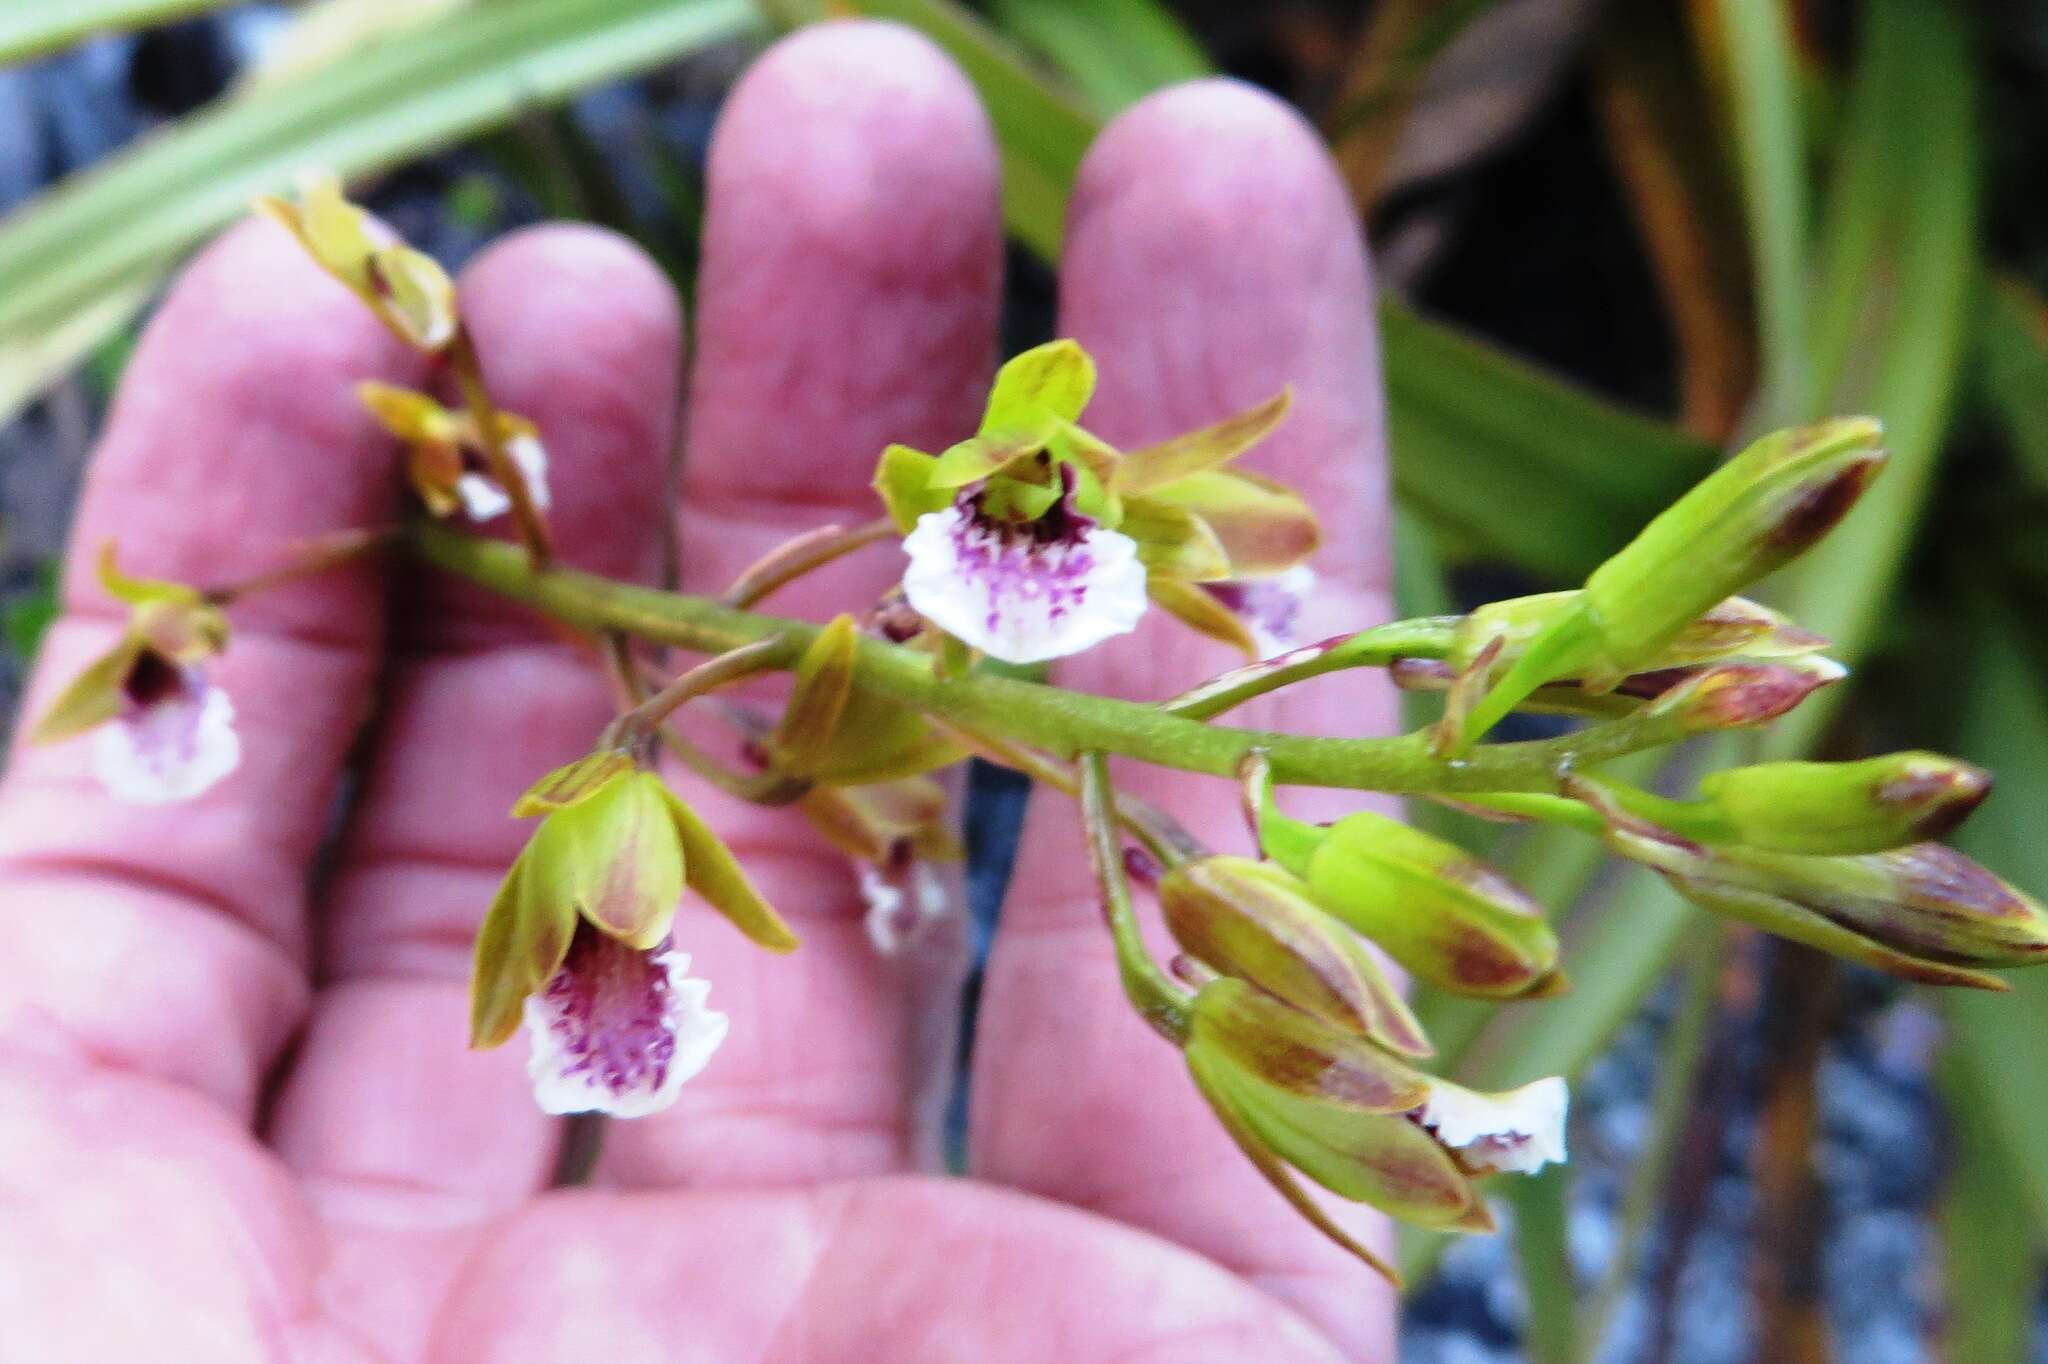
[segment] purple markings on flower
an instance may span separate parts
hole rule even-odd
[[[119,800],[135,804],[165,804],[191,799],[211,788],[238,767],[241,749],[234,725],[234,707],[224,692],[208,682],[202,668],[177,664],[145,649],[122,687],[122,713],[96,731],[92,767],[104,787]]]
[[[1062,508],[1035,522],[1006,522],[983,515],[976,498],[964,496],[951,508],[921,516],[903,546],[911,561],[902,582],[909,603],[939,627],[997,659],[1021,665],[1071,655],[1134,628],[1146,609],[1145,570],[1132,539]]]
[[[1243,621],[1258,647],[1261,658],[1270,658],[1299,645],[1299,619],[1304,603],[1317,581],[1315,573],[1305,565],[1298,565],[1275,577],[1203,584],[1209,592]]]
[[[1561,1163],[1566,1159],[1565,1136],[1568,1090],[1562,1077],[1551,1077],[1502,1093],[1477,1092],[1440,1080],[1433,1081],[1426,1104],[1409,1115],[1460,1156],[1467,1168],[1477,1173],[1506,1172],[1533,1173],[1550,1163]]]
[[[728,1019],[707,1007],[709,982],[685,977],[690,960],[667,941],[652,951],[639,950],[580,921],[562,965],[544,987],[525,1001],[523,1018],[533,1046],[528,1068],[540,1109],[553,1115],[595,1111],[623,1118],[645,1116],[671,1106],[684,1082],[701,1070],[726,1036]]]

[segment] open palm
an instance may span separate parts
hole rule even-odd
[[[589,659],[519,613],[399,562],[291,585],[241,606],[220,677],[239,705],[248,758],[235,777],[189,807],[124,807],[97,791],[77,745],[15,753],[0,805],[0,1359],[30,1361],[340,1361],[1311,1360],[1390,1357],[1390,1296],[1371,1276],[1295,1222],[1199,1106],[1176,1059],[1122,1004],[1069,808],[1051,796],[1035,805],[991,971],[976,1050],[971,1182],[915,1175],[917,979],[870,951],[846,865],[789,816],[692,794],[806,940],[793,958],[761,955],[708,912],[685,908],[676,936],[732,1021],[732,1040],[666,1115],[611,1127],[589,1187],[549,1193],[562,1127],[533,1108],[518,1048],[464,1050],[468,941],[524,831],[504,811],[533,777],[585,750],[610,713],[606,684]],[[729,102],[714,148],[683,496],[684,585],[709,590],[796,529],[872,515],[865,476],[887,440],[941,447],[973,427],[995,356],[1001,242],[993,140],[965,81],[918,38],[857,23],[805,31],[765,56]],[[1098,356],[1104,381],[1090,425],[1123,442],[1182,430],[1295,384],[1295,416],[1255,461],[1305,487],[1330,527],[1316,612],[1359,626],[1384,617],[1382,445],[1368,283],[1355,222],[1312,134],[1273,100],[1222,82],[1165,92],[1116,122],[1083,168],[1069,228],[1059,327]],[[136,572],[218,583],[275,563],[292,538],[394,519],[401,505],[400,462],[352,394],[358,378],[421,382],[418,363],[268,223],[234,231],[186,274],[137,352],[91,476],[66,593],[29,705],[112,640],[121,619],[93,585],[91,553],[113,537]],[[587,228],[523,231],[477,261],[460,286],[496,396],[546,435],[563,558],[617,576],[659,573],[681,346],[680,310],[665,280],[629,245]],[[1065,672],[1073,686],[1160,696],[1227,660],[1157,623]],[[1386,721],[1387,699],[1354,678],[1288,699],[1294,727],[1359,734]],[[800,585],[775,607],[810,616],[886,586],[901,563],[878,549],[826,592]],[[1137,780],[1204,834],[1230,838],[1231,793]],[[352,798],[332,856],[317,865],[345,779]]]

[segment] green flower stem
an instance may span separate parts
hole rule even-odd
[[[1622,811],[1690,839],[1708,843],[1735,842],[1734,829],[1707,804],[1673,800],[1621,782],[1581,777],[1599,787]],[[1456,797],[1455,804],[1568,827],[1597,836],[1604,834],[1607,822],[1601,814],[1582,801],[1568,797],[1537,793],[1491,793]]]
[[[800,652],[785,635],[778,633],[721,651],[707,661],[691,668],[614,720],[608,736],[625,745],[653,737],[676,709],[689,701],[764,672],[787,668],[795,662]]]
[[[548,525],[537,506],[522,470],[511,458],[498,425],[498,410],[485,385],[480,358],[466,326],[459,324],[444,356],[474,422],[493,479],[504,489],[511,503],[512,515],[522,541],[536,566],[545,567],[553,559],[554,547]]]
[[[850,529],[837,525],[826,526],[798,536],[775,549],[744,571],[733,582],[721,599],[728,606],[750,608],[785,585],[840,558],[896,534],[895,523],[885,516]]]
[[[1190,1032],[1189,997],[1152,958],[1144,945],[1129,892],[1115,806],[1116,796],[1108,774],[1107,756],[1098,750],[1080,754],[1081,799],[1091,861],[1114,945],[1123,989],[1135,1008],[1155,1030],[1177,1046],[1185,1046]]]
[[[1350,668],[1383,667],[1400,658],[1440,659],[1449,655],[1459,617],[1439,616],[1389,622],[1336,642],[1308,646],[1219,675],[1158,706],[1168,713],[1201,720],[1211,719],[1256,697],[1315,676]]]
[[[980,758],[1012,770],[1078,800],[1081,795],[1081,780],[1075,771],[1062,761],[1002,738],[973,731],[942,719],[933,719],[936,728]],[[1116,812],[1123,829],[1134,837],[1166,868],[1206,854],[1208,849],[1166,812],[1132,795],[1116,795]]]
[[[1670,723],[1639,713],[1555,739],[1483,745],[1461,760],[1446,762],[1430,755],[1427,734],[1377,739],[1326,738],[1209,725],[1147,705],[981,673],[950,679],[935,675],[929,654],[863,638],[854,671],[854,685],[973,730],[1013,738],[1063,756],[1097,748],[1175,769],[1232,777],[1248,753],[1265,750],[1277,783],[1405,793],[1554,792],[1560,769],[1592,769],[1623,754],[1673,743],[1682,736]],[[597,633],[617,630],[686,650],[715,655],[779,635],[790,663],[822,627],[725,607],[709,599],[669,593],[566,570],[536,570],[516,546],[424,524],[413,529],[405,543],[421,558],[564,623]]]

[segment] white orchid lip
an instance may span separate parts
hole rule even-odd
[[[1305,564],[1299,564],[1271,578],[1233,580],[1204,584],[1208,591],[1243,621],[1263,659],[1286,652],[1302,643],[1298,633],[1300,613],[1318,581],[1316,573]]]
[[[929,862],[904,848],[883,868],[865,860],[855,860],[859,888],[868,910],[863,923],[873,949],[882,957],[897,957],[925,937],[929,930],[956,911],[944,880]]]
[[[725,1038],[730,1021],[708,1006],[709,982],[686,977],[690,959],[667,942],[650,951],[639,950],[580,922],[562,966],[542,989],[527,998],[522,1009],[532,1048],[528,1068],[539,1108],[552,1115],[597,1111],[618,1118],[645,1117],[673,1105],[683,1083],[703,1069]]]
[[[480,467],[463,473],[457,480],[456,493],[469,520],[479,523],[486,522],[506,513],[512,506],[509,494],[484,468]],[[506,454],[524,477],[528,491],[536,508],[544,511],[550,504],[547,477],[547,453],[536,436],[515,435],[504,443]]]
[[[216,785],[238,767],[242,748],[234,726],[235,710],[226,693],[209,682],[199,665],[181,665],[145,649],[123,687],[123,712],[95,731],[93,755],[94,774],[113,797],[130,804],[161,805],[193,799]]]
[[[983,514],[977,493],[963,494],[951,508],[922,515],[902,545],[910,560],[902,581],[905,597],[916,610],[942,629],[996,659],[1020,665],[1069,656],[1135,628],[1147,608],[1146,571],[1133,540],[1069,509],[1065,499],[1047,516],[1031,522],[1006,522]]]
[[[1534,1173],[1550,1163],[1562,1163],[1566,1157],[1565,1124],[1569,1093],[1562,1077],[1553,1076],[1502,1093],[1484,1093],[1434,1079],[1426,1102],[1409,1115],[1459,1155],[1464,1164],[1476,1173],[1501,1172]]]

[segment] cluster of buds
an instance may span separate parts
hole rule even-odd
[[[1153,602],[1197,629],[1256,655],[1290,631],[1299,598],[1314,582],[1305,565],[1319,538],[1316,520],[1298,494],[1277,482],[1226,467],[1278,425],[1289,403],[1286,393],[1206,428],[1123,453],[1077,423],[1096,386],[1094,361],[1077,343],[1063,339],[1026,351],[1000,368],[978,432],[935,456],[901,445],[889,445],[879,461],[873,484],[901,533],[909,563],[901,582],[905,598],[931,625],[993,658],[1018,665],[1069,656],[1134,628]]]
[[[1786,710],[1842,671],[1817,653],[1826,643],[1751,604],[1729,598],[1817,543],[1846,514],[1884,465],[1880,426],[1870,418],[1845,418],[1774,433],[1742,451],[1650,523],[1627,547],[1601,564],[1577,592],[1504,604],[1473,622],[1438,748],[1452,757],[1511,711],[1545,688],[1553,705],[1575,693],[1598,698],[1625,688],[1660,696],[1673,682],[1732,667],[1747,691],[1761,677]]]
[[[1314,1188],[1437,1230],[1491,1229],[1478,1181],[1501,1172],[1532,1172],[1565,1156],[1566,1083],[1556,1076],[1504,1093],[1477,1092],[1417,1068],[1434,1049],[1373,949],[1444,989],[1491,999],[1539,997],[1561,988],[1556,939],[1537,906],[1506,878],[1456,847],[1371,812],[1357,812],[1323,828],[1288,819],[1275,808],[1261,759],[1248,763],[1247,786],[1263,859],[1211,854],[1179,863],[1161,877],[1157,891],[1166,923],[1182,954],[1175,967],[1197,990],[1175,1035],[1197,1086],[1232,1137],[1272,1185],[1327,1235],[1392,1278],[1393,1274]]]

